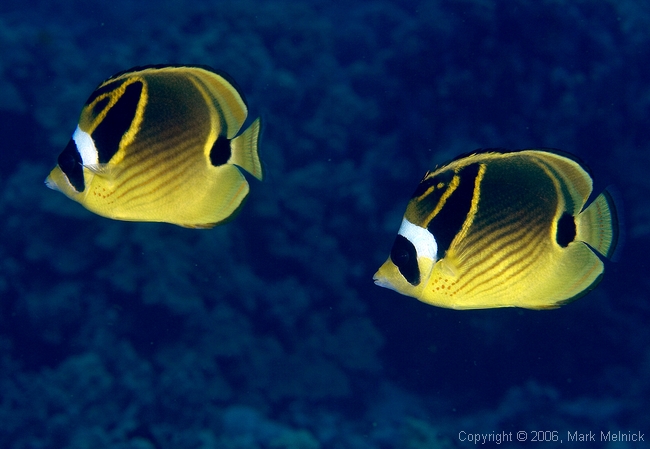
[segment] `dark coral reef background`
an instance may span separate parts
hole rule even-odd
[[[212,448],[421,448],[474,446],[468,435],[512,433],[508,447],[527,447],[515,439],[516,431],[556,431],[565,444],[573,432],[596,432],[596,447],[627,447],[600,440],[600,432],[642,433],[650,440],[650,279],[647,259],[650,249],[650,3],[639,0],[453,0],[425,1],[161,0],[156,2],[7,0],[0,9],[0,448],[119,448],[123,449]],[[626,243],[616,263],[608,263],[602,284],[586,297],[555,311],[516,310],[456,311],[435,308],[373,285],[372,274],[387,256],[410,194],[426,171],[458,154],[483,147],[555,147],[577,154],[591,167],[597,191],[615,185],[625,212]],[[116,222],[96,216],[42,184],[74,129],[82,103],[98,83],[119,70],[152,63],[205,64],[229,72],[245,92],[253,116],[263,116],[262,156],[268,178],[252,184],[252,193],[242,213],[230,223],[206,232],[164,224]]]

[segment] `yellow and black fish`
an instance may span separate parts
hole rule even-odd
[[[578,161],[568,155],[546,150],[524,150],[512,152],[488,151],[462,157],[425,175],[408,204],[402,223],[388,259],[374,275],[375,283],[436,306],[458,309],[509,307],[544,309],[558,307],[585,294],[599,282],[605,267],[596,252],[605,257],[611,257],[618,239],[618,222],[613,198],[606,190],[585,207],[592,190],[592,178]]]
[[[82,109],[78,125],[70,141],[58,158],[58,163],[46,180],[46,186],[60,191],[93,212],[103,216],[119,220],[165,222],[187,227],[208,228],[228,219],[239,209],[249,190],[249,185],[238,166],[261,180],[262,170],[258,154],[259,118],[240,134],[248,113],[244,98],[230,78],[207,67],[193,66],[146,66],[119,73],[100,84],[90,96]]]

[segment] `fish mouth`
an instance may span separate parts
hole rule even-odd
[[[44,183],[47,187],[51,189],[56,191],[60,191],[60,190],[56,184],[51,178],[49,175],[45,180]]]
[[[395,290],[394,286],[385,278],[383,278],[375,274],[373,277],[374,284],[381,287],[390,289],[391,290]]]

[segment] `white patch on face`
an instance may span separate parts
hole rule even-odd
[[[433,235],[426,229],[419,226],[415,225],[404,218],[398,233],[410,241],[414,246],[417,252],[418,257],[422,257],[430,259],[435,263],[437,259],[437,252],[438,250],[437,243]]]
[[[83,131],[77,126],[72,137],[75,142],[78,151],[81,157],[83,166],[96,166],[98,163],[98,153],[93,140],[89,134]]]

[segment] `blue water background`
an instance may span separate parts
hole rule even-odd
[[[565,446],[573,432],[595,432],[597,441],[588,447],[643,447],[650,438],[650,202],[650,4],[641,0],[565,1],[261,1],[6,1],[0,7],[0,448],[118,448],[122,449],[213,448],[406,448],[473,447],[467,435],[512,433],[506,447],[530,447],[534,431],[557,431]],[[589,295],[556,311],[511,310],[455,311],[436,308],[372,285],[372,275],[388,254],[410,194],[426,171],[461,153],[487,147],[552,147],[575,153],[591,167],[596,191],[614,185],[625,211],[626,242],[618,263],[607,263],[604,281]],[[251,196],[237,220],[212,230],[191,230],[163,224],[117,222],[96,216],[42,184],[73,131],[83,102],[98,83],[119,70],[151,63],[205,64],[229,72],[246,95],[252,116],[263,116],[262,156],[267,174],[264,183],[252,182]],[[601,432],[645,433],[645,443],[600,442]],[[528,442],[516,442],[516,431],[527,431]]]

